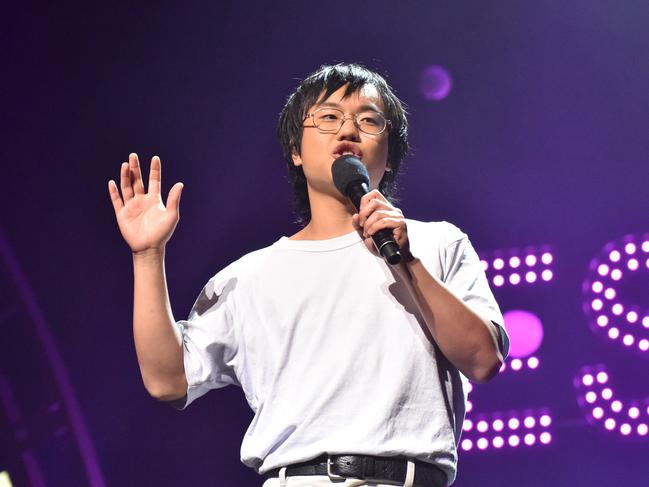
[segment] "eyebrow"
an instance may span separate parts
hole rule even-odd
[[[372,104],[364,104],[359,107],[360,112],[361,111],[368,110],[374,111],[378,113],[383,113],[383,111],[379,109],[376,105]],[[328,107],[341,108],[341,105],[339,103],[331,102],[323,102],[315,105],[315,106],[320,107]]]

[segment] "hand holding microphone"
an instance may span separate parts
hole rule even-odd
[[[334,184],[341,193],[349,198],[359,212],[355,219],[355,223],[362,227],[364,236],[371,237],[376,248],[384,259],[391,265],[395,265],[401,262],[403,256],[407,256],[407,260],[411,260],[407,235],[406,222],[401,211],[390,204],[378,190],[369,190],[369,176],[366,168],[358,158],[352,155],[345,155],[336,159],[332,166],[332,173]]]

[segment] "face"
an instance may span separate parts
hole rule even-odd
[[[320,133],[313,125],[313,121],[311,117],[305,119],[301,145],[301,154],[293,153],[292,159],[295,166],[302,166],[310,191],[314,190],[340,196],[332,181],[331,168],[333,161],[341,155],[348,152],[355,154],[367,168],[370,178],[371,188],[377,188],[380,181],[389,165],[387,160],[388,154],[388,129],[378,135],[370,135],[360,131],[351,118],[347,118],[338,133]],[[311,113],[322,106],[338,108],[344,112],[346,117],[370,109],[383,113],[383,104],[375,87],[371,85],[365,85],[362,89],[343,99],[346,86],[341,87],[328,98],[320,100],[306,112]]]

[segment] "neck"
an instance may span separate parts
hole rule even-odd
[[[337,237],[352,232],[355,228],[352,222],[352,216],[356,211],[351,202],[345,201],[342,196],[339,197],[314,191],[309,187],[309,198],[311,213],[311,218],[308,224],[300,231],[291,237],[291,239],[300,240],[323,240]]]

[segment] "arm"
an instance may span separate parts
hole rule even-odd
[[[480,316],[455,295],[438,279],[430,274],[420,261],[410,254],[406,223],[401,211],[390,204],[376,189],[362,197],[360,212],[353,216],[354,223],[363,229],[366,245],[373,250],[371,235],[384,228],[391,228],[395,238],[405,257],[406,263],[402,263],[395,269],[404,281],[419,309],[428,329],[439,348],[453,365],[473,382],[486,382],[496,375],[504,359],[498,346],[497,329],[488,320]]]
[[[145,387],[152,396],[162,400],[173,400],[185,395],[187,387],[184,371],[182,347],[175,324],[168,295],[164,264],[165,247],[179,219],[179,202],[183,184],[177,183],[170,191],[165,208],[160,196],[161,164],[159,157],[152,158],[149,181],[149,192],[145,193],[137,154],[131,154],[128,161],[122,164],[120,174],[121,198],[114,181],[109,181],[108,187],[120,231],[132,251],[134,270],[134,297],[133,330],[138,362]]]

